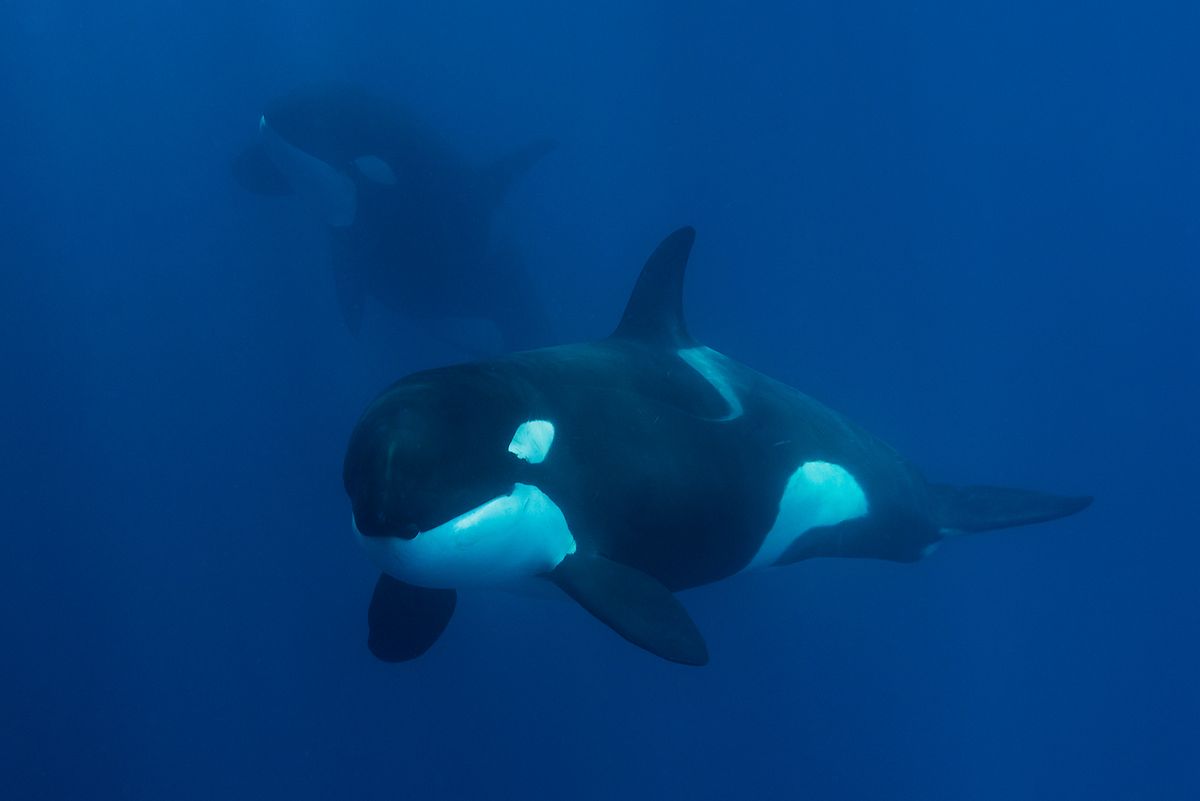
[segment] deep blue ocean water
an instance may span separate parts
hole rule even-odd
[[[87,4],[14,0],[0,10],[0,411],[0,795],[7,799],[762,798],[861,799],[1192,799],[1200,797],[1200,588],[1197,497],[1200,295],[1200,6],[1189,3],[1076,2],[608,3],[317,2]],[[1097,496],[1088,512],[1055,523],[955,540],[918,565],[818,560],[685,593],[714,657],[704,670],[670,665],[627,645],[573,605],[467,592],[445,637],[420,661],[386,666],[365,650],[365,611],[376,573],[352,539],[340,472],[347,436],[366,402],[395,377],[467,356],[412,323],[378,317],[355,339],[339,319],[319,228],[293,208],[241,192],[227,169],[268,99],[310,81],[351,80],[406,104],[462,151],[484,157],[545,135],[560,145],[511,195],[498,223],[521,245],[560,342],[602,337],[613,327],[642,261],[661,237],[683,223],[699,229],[686,296],[689,325],[701,340],[832,405],[894,445],[937,481],[1007,484]]]

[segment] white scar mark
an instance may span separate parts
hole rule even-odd
[[[713,387],[727,404],[728,412],[717,420],[725,421],[732,420],[742,416],[744,410],[741,402],[730,383],[721,362],[722,356],[709,348],[701,346],[678,350],[678,355]]]

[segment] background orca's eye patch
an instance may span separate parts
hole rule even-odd
[[[353,159],[353,163],[357,169],[363,176],[376,183],[388,186],[394,186],[397,182],[397,178],[391,166],[378,156],[370,155],[364,155]]]
[[[542,420],[532,420],[523,423],[517,428],[507,450],[523,460],[532,464],[539,464],[547,457],[553,442],[555,434],[555,428],[552,422]]]

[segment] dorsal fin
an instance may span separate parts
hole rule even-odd
[[[677,230],[664,239],[646,262],[626,307],[623,318],[612,336],[683,348],[692,342],[685,326],[682,307],[683,280],[688,258],[695,239],[695,230],[688,226]]]
[[[493,204],[499,205],[514,183],[523,176],[544,157],[557,148],[557,142],[549,139],[541,139],[513,152],[495,162],[484,170],[485,191]]]

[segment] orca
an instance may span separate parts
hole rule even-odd
[[[630,642],[664,659],[693,666],[708,662],[706,641],[674,593],[734,576],[818,557],[846,557],[915,562],[944,540],[968,533],[1054,520],[1083,510],[1093,499],[990,486],[954,486],[929,482],[891,447],[817,401],[693,340],[682,313],[683,278],[695,231],[684,227],[665,239],[645,264],[617,330],[601,342],[553,347],[415,373],[393,384],[369,405],[351,434],[342,472],[355,535],[382,572],[368,612],[370,650],[383,661],[405,661],[421,655],[439,638],[453,612],[459,587],[556,587]]]
[[[350,85],[328,85],[303,89],[269,103],[259,118],[257,139],[232,161],[233,176],[244,188],[261,195],[298,195],[329,231],[331,259],[340,311],[352,334],[361,330],[368,296],[401,315],[420,320],[467,318],[491,320],[506,346],[516,348],[547,344],[545,314],[514,247],[493,234],[491,220],[515,181],[555,147],[551,140],[536,141],[487,166],[472,164],[461,158],[401,107]]]

